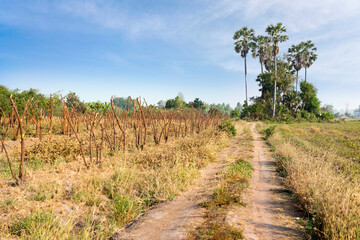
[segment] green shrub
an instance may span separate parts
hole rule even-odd
[[[282,117],[282,122],[284,122],[289,124],[294,122],[294,117],[289,114],[284,114]]]
[[[267,139],[272,135],[274,134],[276,126],[274,125],[275,126],[270,126],[270,127],[264,130],[265,135],[265,139]]]
[[[327,121],[333,120],[334,118],[334,114],[333,114],[329,112],[321,112],[317,114],[317,117],[322,120]]]
[[[233,118],[239,118],[240,116],[240,111],[237,109],[235,109],[230,112],[230,117]]]
[[[236,132],[235,126],[232,124],[230,120],[224,120],[220,123],[219,128],[222,131],[224,131],[234,136],[236,136],[237,133]]]

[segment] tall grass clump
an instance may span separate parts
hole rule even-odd
[[[37,212],[30,215],[16,220],[9,226],[8,231],[10,235],[25,239],[65,239],[65,236],[69,234],[71,227],[71,222],[60,222],[55,216],[52,212]]]

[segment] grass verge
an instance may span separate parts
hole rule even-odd
[[[360,239],[360,227],[359,223],[360,215],[360,180],[358,156],[358,143],[360,128],[360,123],[350,122],[344,123],[326,123],[312,124],[304,123],[300,124],[278,125],[274,133],[267,140],[272,147],[276,154],[279,171],[285,178],[285,182],[288,188],[292,190],[303,207],[307,212],[309,216],[309,220],[306,228],[308,233],[314,238],[335,239]]]

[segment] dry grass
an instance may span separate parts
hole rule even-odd
[[[310,132],[313,133],[319,133],[320,131],[320,129],[316,127],[312,127],[314,126],[310,127]]]
[[[287,174],[286,180],[287,186],[293,190],[297,195],[299,200],[307,211],[311,214],[311,219],[310,223],[315,227],[310,230],[328,239],[360,239],[360,227],[359,223],[360,215],[360,186],[359,161],[353,161],[357,158],[356,151],[357,146],[355,137],[360,131],[360,125],[355,123],[352,125],[348,123],[341,123],[337,124],[318,124],[315,126],[309,126],[306,124],[298,124],[290,125],[289,128],[294,128],[297,134],[299,127],[310,130],[311,135],[288,134],[277,132],[272,136],[268,140],[271,145],[275,147],[279,162],[281,168],[285,169]],[[346,153],[342,149],[354,148],[354,152],[348,149]],[[357,133],[353,131],[357,128]]]
[[[183,138],[173,139],[166,144],[156,145],[150,142],[142,152],[133,147],[129,146],[126,154],[120,151],[113,152],[103,159],[102,163],[94,164],[89,170],[79,161],[75,161],[73,156],[78,150],[66,152],[68,142],[53,137],[52,142],[34,143],[29,149],[28,157],[37,163],[27,168],[27,176],[26,183],[21,187],[14,187],[6,166],[6,159],[2,155],[0,162],[1,177],[0,184],[0,195],[3,196],[0,205],[0,239],[7,239],[17,238],[26,239],[106,239],[115,231],[133,219],[137,215],[156,203],[173,199],[179,192],[185,190],[198,175],[199,169],[215,159],[218,151],[229,143],[229,138],[226,134],[211,127],[198,134],[191,135]],[[65,151],[61,156],[56,154],[60,151]]]
[[[302,129],[297,128],[293,130],[294,133],[303,134],[305,134],[305,131]]]
[[[282,126],[280,126],[279,129],[280,131],[287,132],[291,132],[291,129],[286,125]]]

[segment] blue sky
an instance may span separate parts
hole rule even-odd
[[[245,100],[243,59],[235,53],[232,37],[235,31],[244,26],[254,28],[257,34],[263,34],[267,24],[281,22],[287,27],[290,40],[280,45],[280,52],[285,53],[290,45],[311,39],[318,48],[318,59],[308,71],[308,80],[316,85],[321,103],[332,104],[339,109],[347,107],[351,109],[360,105],[360,0],[325,0],[319,1],[299,0],[223,0],[160,0],[156,1],[144,0],[31,0],[0,0],[0,83],[12,88],[26,89],[33,87],[47,94],[59,91],[64,95],[73,90],[85,101],[108,100],[112,95],[121,96],[143,96],[150,103],[155,103],[160,100],[172,98],[180,92],[184,94],[186,102],[198,97],[209,103],[229,103],[233,106]],[[250,58],[248,68],[248,84],[249,96],[259,95],[258,87],[254,80],[261,69],[258,60]]]

